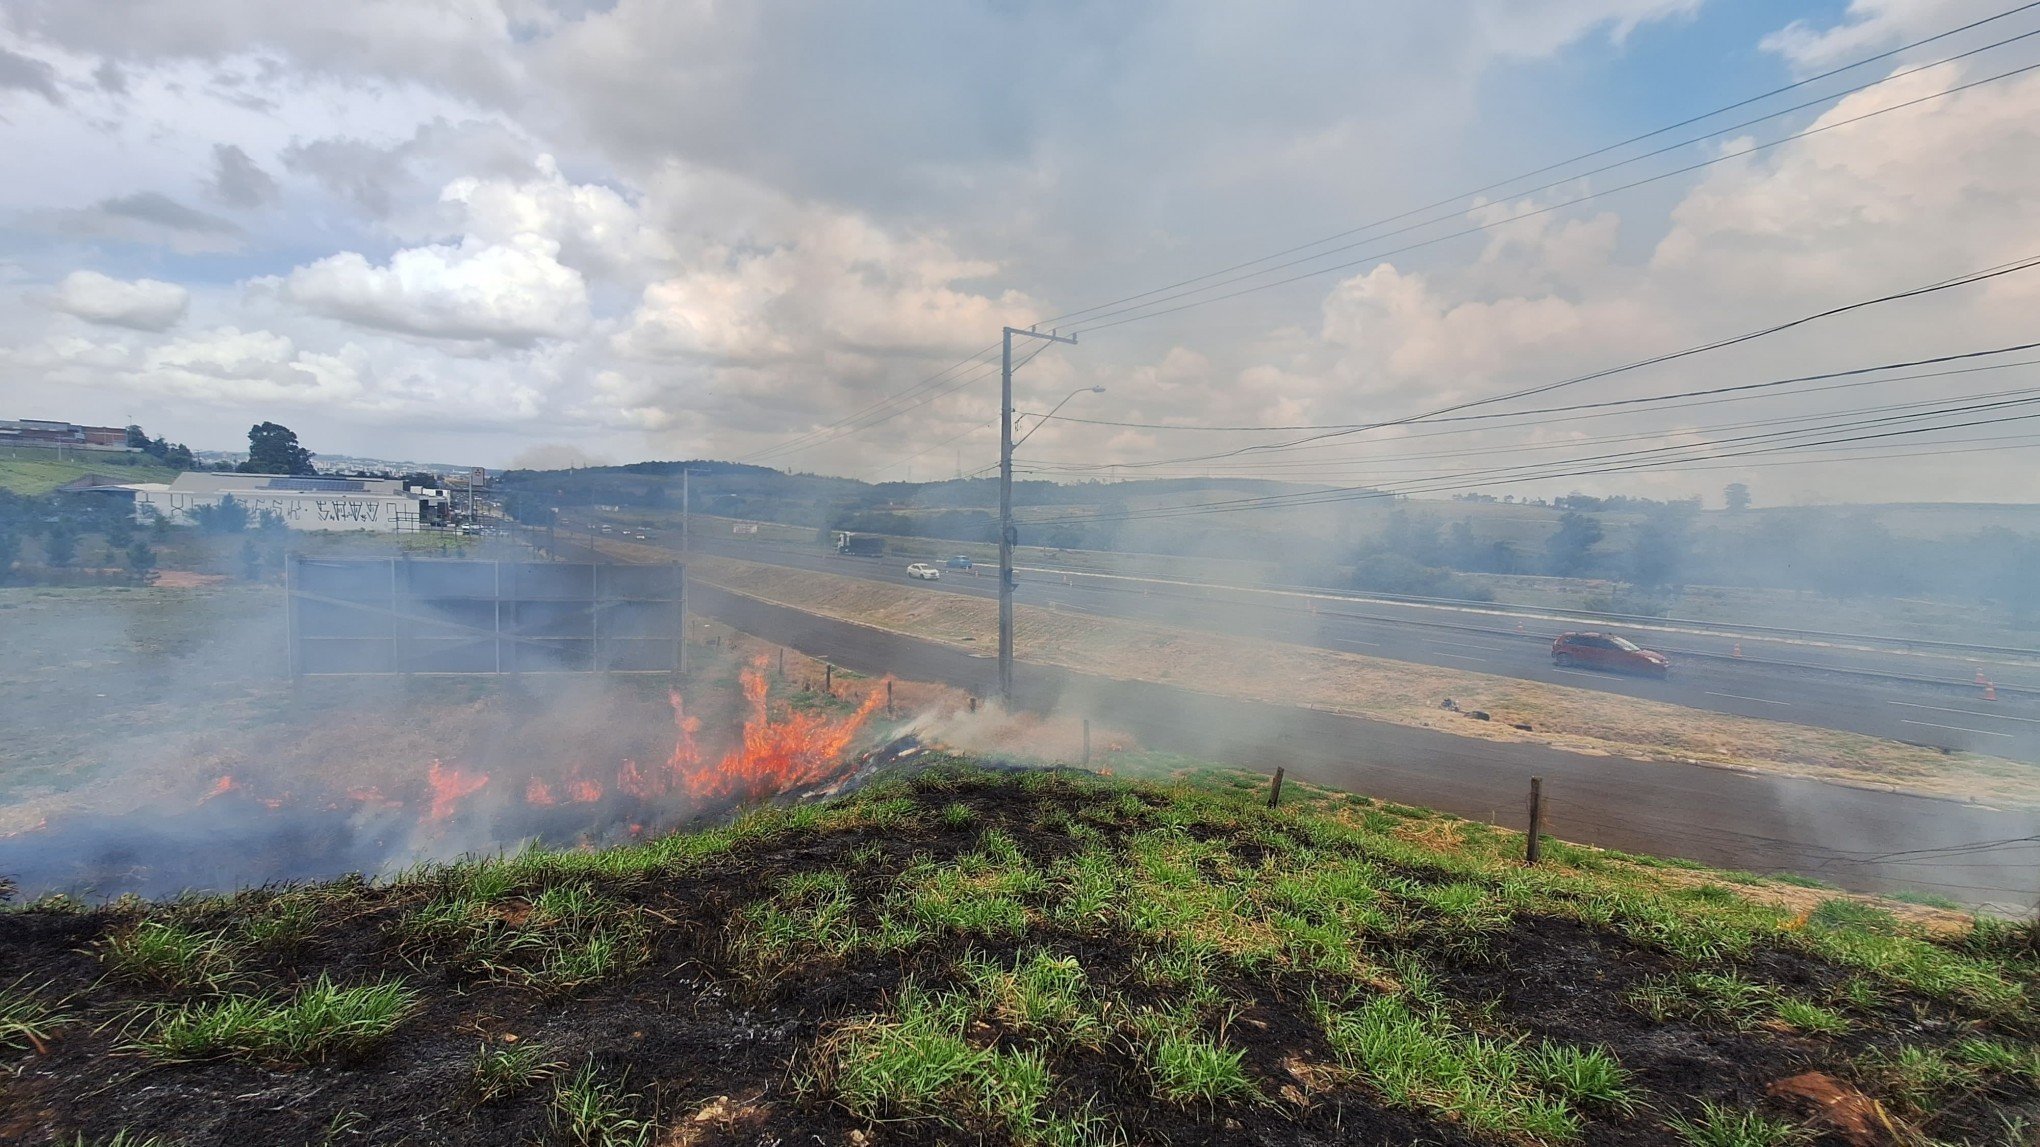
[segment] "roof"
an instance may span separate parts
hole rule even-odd
[[[364,494],[372,496],[405,496],[401,480],[208,472],[181,473],[170,485],[171,490],[182,493],[313,494]]]

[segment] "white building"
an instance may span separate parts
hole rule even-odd
[[[290,528],[304,530],[399,532],[448,525],[447,500],[440,491],[408,491],[400,480],[198,472],[185,472],[169,483],[134,484],[125,488],[133,489],[137,517],[145,522],[161,515],[176,524],[190,524],[194,507],[217,506],[229,497],[255,515],[274,512]]]

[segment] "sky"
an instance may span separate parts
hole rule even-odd
[[[1885,374],[1786,384],[1728,402],[1653,404],[1435,424],[1403,420],[1471,402],[1482,415],[1639,398],[1960,354],[2039,339],[2040,269],[1832,316],[1747,343],[1570,384],[1530,400],[1492,400],[2040,253],[2040,71],[2002,75],[2040,61],[2040,31],[2039,6],[1570,166],[1556,163],[2017,7],[1964,0],[1436,0],[1430,3],[827,3],[648,0],[10,1],[0,8],[0,148],[17,162],[0,188],[0,416],[142,425],[199,449],[237,449],[255,421],[286,423],[314,452],[498,467],[710,457],[883,480],[977,473],[996,461],[997,359],[980,357],[1007,324],[1077,330],[1076,346],[1021,343],[1015,405],[1037,414],[1071,401],[1022,448],[1022,473],[1079,480],[1170,474],[1250,475],[1425,492],[1701,494],[1744,480],[1763,504],[1864,500],[2033,500],[2040,426],[2018,421],[2040,351]],[[1277,451],[1308,432],[1182,428],[1350,426],[1402,422]]]

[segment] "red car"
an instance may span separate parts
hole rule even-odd
[[[1633,673],[1662,679],[1668,675],[1669,661],[1663,654],[1641,648],[1623,637],[1590,631],[1561,634],[1552,643],[1552,659],[1555,666],[1576,667]]]

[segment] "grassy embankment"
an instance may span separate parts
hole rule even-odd
[[[80,461],[57,460],[51,452],[17,451],[10,455],[0,456],[0,488],[12,493],[27,495],[38,495],[50,492],[63,484],[94,473],[110,476],[123,482],[148,483],[171,481],[179,471],[144,461],[133,461],[138,457],[146,459],[147,455],[108,454]]]
[[[1487,739],[1540,741],[1558,748],[1644,759],[1695,761],[2010,804],[2040,803],[2040,769],[1999,758],[1931,749],[1862,735],[1703,711],[1635,698],[1248,638],[1224,637],[1142,622],[1073,614],[1022,605],[1016,611],[1016,639],[1024,657],[1088,673],[1151,681],[1222,694],[1312,707]],[[706,581],[771,601],[943,642],[987,648],[996,638],[996,604],[987,600],[723,558],[696,557],[691,568]],[[1493,721],[1472,721],[1437,707],[1448,696],[1464,709],[1488,711]],[[619,553],[652,554],[648,547],[611,542]]]
[[[88,1147],[264,1142],[627,1145],[778,1141],[1105,1144],[1130,1142],[1761,1145],[1811,1142],[1823,1119],[1885,1129],[1894,1142],[2026,1144],[2040,1116],[2034,929],[1988,921],[1933,937],[1857,898],[1834,898],[1796,912],[1746,898],[1740,878],[1552,843],[1543,866],[1520,865],[1521,837],[1482,825],[1298,786],[1272,811],[1259,778],[1204,771],[1137,783],[1050,772],[996,775],[948,760],[831,804],[760,810],[723,826],[614,851],[551,853],[429,867],[382,886],[345,882],[86,911],[56,903],[0,913],[0,1139]]]

